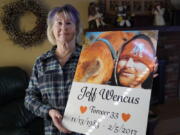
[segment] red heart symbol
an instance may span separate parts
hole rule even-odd
[[[130,114],[122,113],[122,118],[125,122],[129,120],[131,116]]]
[[[81,106],[80,109],[81,113],[85,113],[87,111],[87,107],[85,106]]]

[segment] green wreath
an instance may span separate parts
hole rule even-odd
[[[4,6],[3,8],[4,14],[2,18],[3,29],[8,33],[9,37],[14,43],[19,45],[25,48],[28,47],[32,47],[30,46],[36,45],[42,41],[46,38],[46,18],[47,14],[46,10],[41,8],[41,7],[38,3],[33,0],[21,0],[19,1],[13,2]],[[27,12],[27,11],[32,12],[36,17],[37,18],[35,23],[36,23],[35,27],[33,29],[26,32],[20,30],[19,22],[20,18],[23,14]]]

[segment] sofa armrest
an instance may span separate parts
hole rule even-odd
[[[28,84],[28,76],[24,70],[18,67],[0,67],[0,105],[2,105],[10,102],[16,99],[23,98],[25,94],[25,89],[27,88]]]

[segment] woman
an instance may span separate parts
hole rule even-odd
[[[81,48],[78,44],[80,37],[81,30],[80,23],[80,19],[78,11],[74,7],[70,5],[63,5],[65,6],[55,8],[50,11],[48,15],[47,22],[48,27],[47,32],[48,40],[54,45],[52,49],[41,56],[37,59],[32,71],[32,75],[27,90],[26,89],[25,104],[26,108],[31,111],[36,115],[40,117],[44,118],[45,135],[64,135],[67,133],[71,133],[71,135],[79,135],[76,133],[72,133],[64,127],[61,123],[63,114],[65,109],[68,96],[71,86],[77,62],[80,54]]]

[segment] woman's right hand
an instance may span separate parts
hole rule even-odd
[[[52,119],[54,126],[60,131],[64,133],[71,133],[69,130],[64,127],[63,128],[62,121],[62,116],[57,110],[53,109],[52,109],[50,110],[49,111],[49,115]]]

